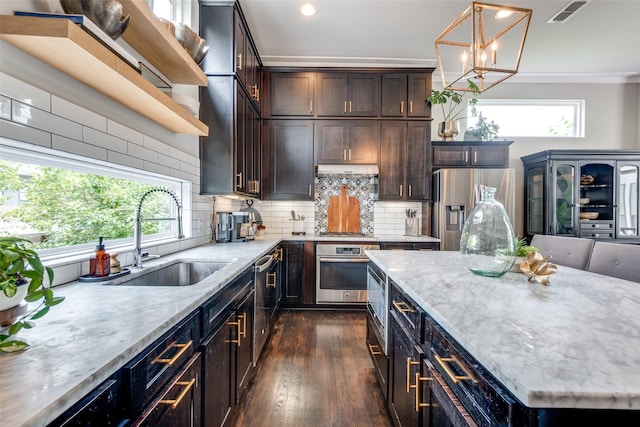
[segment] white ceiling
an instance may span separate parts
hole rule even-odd
[[[436,66],[434,41],[453,19],[459,15],[472,1],[463,0],[239,0],[264,65],[273,66]],[[510,80],[559,82],[576,81],[619,81],[640,82],[640,0],[592,0],[564,23],[548,24],[549,19],[568,4],[570,0],[493,0],[485,2],[533,9],[531,22],[518,74]],[[299,13],[300,6],[308,2],[313,3],[318,9],[316,16],[306,17]]]

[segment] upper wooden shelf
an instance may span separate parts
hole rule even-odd
[[[126,31],[122,34],[122,38],[173,83],[207,86],[207,77],[201,69],[175,38],[163,25],[143,0],[119,0],[123,7],[123,15],[130,15],[130,20]]]
[[[103,94],[169,130],[175,133],[207,136],[209,127],[196,118],[150,82],[111,51],[73,22],[63,19],[0,15],[0,38]]]

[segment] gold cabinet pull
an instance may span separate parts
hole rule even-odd
[[[238,345],[239,348],[240,344],[241,334],[240,325],[240,321],[236,321],[232,322],[228,322],[229,325],[236,326],[237,328],[237,339],[231,339],[230,342]]]
[[[420,362],[414,362],[411,357],[407,357],[407,366],[406,371],[407,369],[406,376],[406,392],[409,393],[411,389],[417,387],[413,385],[411,383],[411,366],[420,365]]]
[[[399,313],[404,313],[411,312],[415,311],[405,302],[401,301],[399,302],[394,300],[393,302],[392,300],[392,304]]]
[[[310,183],[308,187],[308,192],[309,196],[312,196],[312,186]]]
[[[347,113],[347,102],[345,99],[344,104],[344,113]]]
[[[238,318],[243,318],[242,326],[243,326],[241,331],[239,323],[238,327],[238,333],[242,338],[246,338],[247,326],[247,315],[246,313],[242,313],[238,315]],[[237,322],[240,323],[239,321]]]
[[[399,188],[399,196],[402,197],[403,197],[403,185],[400,185]]]
[[[343,160],[346,161],[347,159],[347,150],[345,149],[343,149]]]
[[[372,356],[381,355],[383,354],[378,345],[374,345],[370,344],[368,345],[370,353]]]
[[[266,286],[267,288],[271,287],[275,288],[276,286],[276,272],[272,272],[274,273],[267,273],[266,277],[267,281]],[[270,283],[270,278],[274,279],[272,280],[274,281]]]
[[[400,110],[401,114],[404,113],[404,101],[401,101],[401,108]]]
[[[242,53],[241,53],[237,55],[238,62],[237,64],[237,68],[238,70],[242,70]]]
[[[189,382],[183,381],[179,381],[174,384],[176,385],[185,387],[175,399],[171,400],[160,400],[159,403],[164,404],[171,405],[171,409],[176,409],[179,404],[188,393],[196,382],[196,378],[192,378]]]
[[[408,196],[411,197],[412,195],[412,186],[410,183],[408,186]]]
[[[462,380],[469,380],[475,383],[478,381],[473,377],[471,372],[454,356],[446,357],[441,357],[434,352],[435,359],[445,372],[450,379],[456,384]],[[451,362],[456,363],[465,375],[461,376],[455,375],[448,365]]]
[[[243,176],[242,172],[236,174],[237,181],[236,186],[237,189],[241,189],[242,187],[242,176]]]
[[[352,101],[349,101],[349,113],[352,113]]]
[[[183,355],[192,344],[192,339],[188,342],[182,344],[174,342],[170,344],[164,352],[152,361],[152,363],[161,363],[166,365],[171,366]],[[169,358],[165,358],[161,357],[173,348],[174,348],[178,348],[180,349],[173,357]]]
[[[465,150],[464,161],[466,164],[469,160],[469,152],[467,151],[466,152]]]
[[[477,151],[474,151],[473,162],[476,163],[477,163],[477,159],[478,153]]]
[[[418,412],[420,411],[420,408],[429,407],[431,403],[423,403],[421,402],[420,393],[420,382],[423,381],[430,381],[434,379],[430,377],[421,377],[419,373],[420,372],[416,372],[415,377],[416,382],[415,389],[416,389],[415,394],[415,411]]]
[[[412,114],[413,113],[412,108],[412,101],[409,101],[409,114]]]
[[[348,151],[348,160],[351,161],[352,157],[352,151],[350,148]]]
[[[312,115],[313,111],[313,100],[309,100],[309,113],[311,113]]]
[[[279,248],[278,250],[279,254],[279,261],[283,261],[284,260],[283,255],[283,248]]]

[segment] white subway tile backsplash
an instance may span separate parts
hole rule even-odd
[[[144,135],[142,145],[146,148],[165,155],[169,155],[170,151],[169,146],[151,137]]]
[[[139,145],[143,145],[143,135],[139,132],[122,125],[112,120],[107,120],[107,133],[114,136]]]
[[[128,143],[128,148],[127,153],[131,156],[150,162],[158,164],[158,153],[142,146],[132,143]]]
[[[200,162],[198,158],[190,155],[182,151],[176,149],[172,147],[169,147],[170,151],[169,154],[170,156],[179,160],[183,162],[186,162],[190,164],[198,167],[200,166]]]
[[[38,108],[45,111],[51,111],[51,95],[47,92],[33,86],[5,73],[0,73],[0,94],[4,95],[15,100]]]
[[[167,167],[167,166],[155,163],[144,161],[144,169],[148,171],[164,175],[170,176],[171,174],[171,168]]]
[[[180,165],[181,163],[179,160],[164,154],[160,153],[158,155],[158,162],[171,168],[176,169],[180,169]]]
[[[24,103],[14,101],[12,104],[12,120],[15,122],[66,137],[78,140],[82,140],[82,125],[58,116]]]
[[[33,144],[49,148],[51,148],[51,133],[16,123],[3,120],[0,120],[0,136],[10,139]]]
[[[70,102],[56,96],[52,94],[51,101],[51,113],[64,118],[67,118],[76,122],[97,130],[103,133],[107,131],[107,119],[104,117]]]
[[[89,127],[83,127],[83,141],[109,150],[119,152],[125,154],[127,153],[128,144],[125,140],[99,131]]]
[[[52,137],[52,148],[63,151],[89,157],[100,160],[107,161],[107,150],[103,148],[95,146],[79,141],[54,134]]]
[[[11,99],[7,97],[0,95],[0,118],[3,119],[7,120],[11,120]]]
[[[139,169],[144,169],[144,161],[140,159],[129,156],[129,155],[113,151],[107,151],[107,161],[117,164],[134,168]]]

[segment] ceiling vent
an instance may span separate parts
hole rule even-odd
[[[584,0],[582,1],[572,1],[564,7],[551,18],[546,23],[563,23],[569,20],[575,13],[586,5],[590,0]]]

